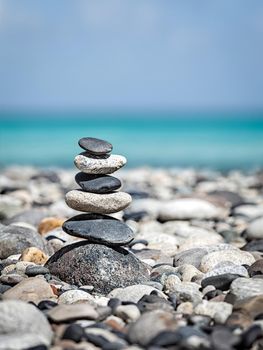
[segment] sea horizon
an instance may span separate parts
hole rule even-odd
[[[146,166],[172,168],[192,167],[197,168],[208,168],[225,171],[233,169],[239,169],[246,170],[263,168],[263,111],[257,111],[166,111],[105,111],[79,111],[29,111],[0,111],[0,166],[4,167],[12,164],[33,165],[43,167],[73,167],[72,158],[82,150],[76,145],[79,138],[89,136],[105,139],[111,142],[114,146],[113,153],[126,155],[128,159],[127,167],[133,167]]]

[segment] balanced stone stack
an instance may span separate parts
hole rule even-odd
[[[76,175],[75,179],[80,188],[67,193],[65,199],[68,206],[74,209],[85,213],[69,219],[63,225],[63,230],[70,235],[86,239],[77,243],[66,246],[52,256],[46,264],[52,273],[68,283],[80,285],[92,285],[97,292],[106,293],[117,287],[122,287],[147,281],[150,277],[147,269],[132,253],[121,247],[134,240],[134,233],[126,224],[106,214],[115,213],[124,209],[131,203],[131,196],[127,193],[118,191],[122,185],[121,181],[117,178],[109,175],[126,165],[126,157],[111,154],[112,146],[109,142],[88,137],[79,140],[79,144],[85,151],[76,156],[74,162],[77,168],[81,171]]]

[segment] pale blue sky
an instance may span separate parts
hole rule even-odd
[[[0,108],[111,108],[166,108],[170,109],[185,108],[263,108],[263,0],[257,0],[43,0],[0,0]]]

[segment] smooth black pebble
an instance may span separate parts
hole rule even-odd
[[[88,192],[101,194],[108,193],[112,192],[119,189],[122,185],[121,181],[117,178],[112,176],[106,175],[94,175],[86,174],[82,172],[80,172],[76,174],[75,179],[76,183],[85,191]]]
[[[79,146],[90,153],[96,155],[103,155],[111,152],[113,147],[109,142],[100,139],[88,137],[83,137],[85,138],[81,138],[78,142]]]
[[[82,214],[74,217],[64,222],[62,227],[65,232],[73,236],[84,238],[88,239],[91,242],[102,243],[106,245],[113,246],[118,246],[126,244],[132,241],[134,237],[133,231],[124,223],[112,217],[106,215],[96,214]]]

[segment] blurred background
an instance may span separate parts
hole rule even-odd
[[[113,143],[115,152],[127,156],[129,166],[186,167],[203,167],[224,170],[236,168],[248,169],[263,168],[263,0],[184,0],[0,0],[0,165],[21,164],[73,167],[73,158],[80,150],[77,145],[78,139],[85,136],[103,138]]]

